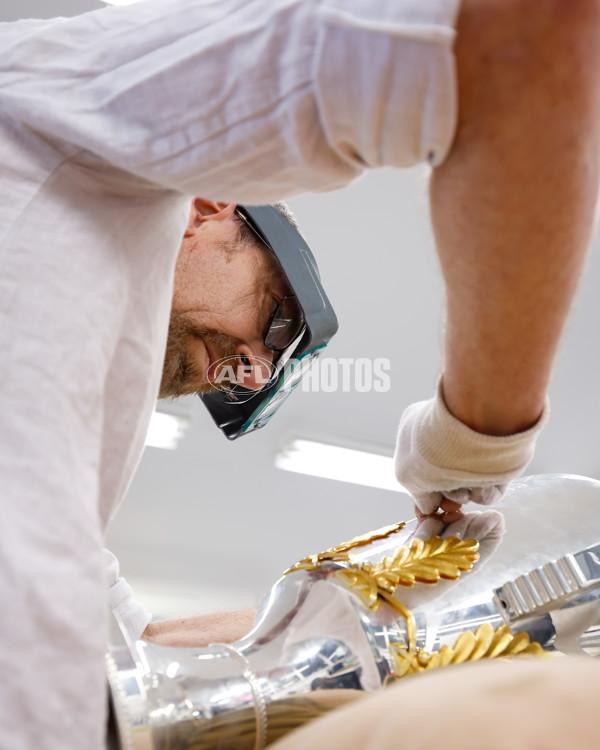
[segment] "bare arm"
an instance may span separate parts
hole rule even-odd
[[[149,624],[142,635],[142,639],[166,646],[191,647],[201,647],[218,642],[233,642],[240,639],[252,629],[257,611],[248,609],[222,612],[154,622]]]
[[[455,144],[446,162],[433,173],[431,184],[432,219],[447,289],[444,395],[449,411],[476,431],[503,436],[526,429],[539,419],[559,339],[570,307],[590,238],[597,195],[600,123],[600,2],[587,0],[464,0],[459,21],[456,53],[459,79],[459,123]]]

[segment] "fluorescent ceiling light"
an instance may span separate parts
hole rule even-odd
[[[155,411],[152,416],[145,442],[146,446],[169,449],[175,449],[179,441],[183,436],[189,423],[188,419],[182,416]]]
[[[279,469],[398,492],[407,492],[395,479],[393,456],[368,451],[353,449],[302,439],[293,439],[275,457],[275,466]]]

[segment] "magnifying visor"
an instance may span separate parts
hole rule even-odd
[[[225,364],[220,372],[226,373],[221,382],[212,382],[216,390],[199,395],[217,425],[230,441],[264,426],[296,387],[338,328],[337,318],[321,284],[318,270],[313,254],[298,230],[272,206],[237,205],[236,213],[262,243],[276,258],[289,286],[289,293],[274,306],[265,336],[265,346],[273,350],[273,362],[263,362],[263,377],[265,384],[258,390],[251,390],[236,383],[235,372],[238,363]]]

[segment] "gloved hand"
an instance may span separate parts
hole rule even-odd
[[[441,580],[433,586],[416,586],[405,589],[400,587],[395,594],[405,606],[412,610],[419,608],[434,600],[440,601],[456,586],[460,584],[459,591],[464,591],[468,581],[481,571],[497,550],[505,533],[505,518],[499,511],[487,509],[488,510],[467,512],[457,521],[447,524],[438,516],[428,517],[420,519],[412,538],[419,538],[425,541],[436,534],[443,539],[454,536],[463,539],[476,539],[479,543],[479,557],[471,572],[463,572],[458,580]],[[404,543],[408,546],[412,540],[410,539]]]
[[[412,496],[420,513],[427,515],[436,512],[444,498],[463,504],[470,501],[487,506],[501,498],[509,481],[522,473],[533,457],[536,438],[547,420],[549,409],[547,402],[539,421],[529,430],[509,436],[491,436],[476,432],[461,422],[448,411],[443,398],[442,383],[440,379],[436,396],[432,400],[415,403],[407,408],[401,418],[396,446],[395,463],[397,479]]]

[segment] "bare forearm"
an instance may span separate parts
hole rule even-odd
[[[222,612],[154,622],[149,624],[142,635],[142,639],[166,646],[191,647],[201,647],[218,642],[232,642],[238,640],[248,633],[252,628],[257,610],[249,609]]]
[[[600,121],[600,90],[596,83],[600,62],[600,11],[597,2],[548,0],[532,3],[501,0],[464,0],[458,29],[459,123],[455,144],[446,162],[433,173],[431,184],[432,219],[447,289],[444,394],[450,412],[477,431],[501,435],[521,431],[535,422],[541,413],[558,343],[575,291],[590,237],[597,194]]]

